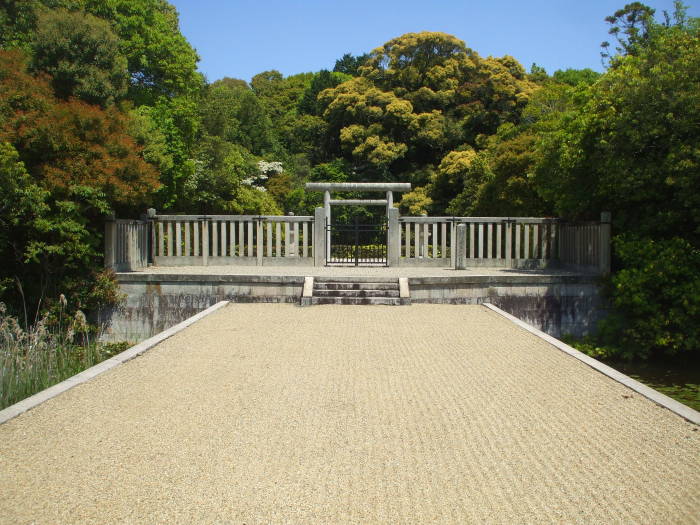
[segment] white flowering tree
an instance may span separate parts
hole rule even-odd
[[[284,170],[281,162],[277,161],[269,161],[261,160],[257,163],[258,169],[258,173],[254,175],[242,180],[242,183],[252,187],[261,191],[266,191],[265,184],[268,179],[271,175],[282,173]]]

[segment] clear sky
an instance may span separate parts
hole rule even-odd
[[[210,82],[226,76],[248,80],[261,71],[276,69],[285,75],[331,68],[344,53],[361,54],[369,51],[406,32],[441,31],[455,35],[482,56],[513,55],[527,70],[534,61],[551,73],[558,69],[590,67],[601,72],[600,43],[608,39],[606,18],[631,0],[256,0],[169,0],[180,13],[181,30],[201,56],[199,67]],[[656,9],[659,20],[663,9],[672,11],[673,0],[646,0],[647,4]],[[690,16],[700,16],[699,0],[688,0]]]

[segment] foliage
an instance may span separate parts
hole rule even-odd
[[[10,227],[0,247],[0,278],[2,295],[14,311],[35,311],[60,293],[71,294],[75,303],[87,304],[97,282],[95,276],[100,264],[101,231],[94,227],[110,209],[133,210],[133,205],[144,205],[147,197],[157,186],[157,172],[139,155],[140,149],[128,134],[129,119],[114,107],[104,110],[76,100],[62,101],[54,97],[48,79],[32,77],[26,70],[26,61],[20,52],[0,52],[0,142],[0,177],[3,183],[0,193],[0,221]]]
[[[371,52],[367,60],[359,69],[360,76],[351,79],[334,88],[322,91],[318,97],[328,129],[330,154],[341,155],[358,166],[358,173],[365,178],[386,179],[407,178],[415,183],[420,172],[436,166],[445,154],[466,144],[475,146],[479,134],[493,133],[501,123],[519,120],[519,115],[535,85],[528,81],[522,67],[511,57],[484,59],[453,36],[442,33],[408,33],[392,40]]]
[[[63,9],[43,11],[38,17],[36,30],[32,43],[32,65],[35,70],[46,72],[51,76],[53,90],[57,97],[65,99],[74,96],[92,104],[106,106],[121,98],[126,92],[128,78],[127,73],[127,61],[121,54],[119,48],[119,40],[111,29],[109,23],[86,13],[72,12]]]
[[[694,189],[700,186],[700,151],[697,147],[697,123],[700,119],[700,41],[697,28],[670,27],[658,32],[638,54],[619,58],[615,67],[596,83],[579,91],[577,106],[563,115],[559,125],[541,138],[542,159],[536,170],[536,181],[540,194],[555,205],[556,211],[563,215],[577,217],[595,216],[602,210],[612,210],[616,227],[645,235],[664,236],[684,231],[697,241],[700,230],[700,194]]]
[[[700,315],[700,249],[682,238],[675,237],[667,240],[658,240],[628,236],[620,236],[615,239],[614,246],[622,267],[612,278],[612,301],[616,312],[603,325],[603,341],[620,349],[622,358],[646,358],[662,352],[665,356],[697,357],[700,349],[700,325],[696,322]]]
[[[369,55],[365,54],[354,56],[349,53],[345,53],[340,59],[336,60],[333,71],[339,73],[346,74],[352,76],[358,76],[359,72],[359,68],[367,62]]]
[[[561,91],[560,97],[550,90],[550,100],[559,105],[560,113],[543,111],[546,105],[531,113],[539,134],[537,160],[533,173],[537,191],[561,215],[576,218],[590,218],[607,209],[612,212],[614,230],[623,233],[614,241],[616,270],[611,280],[611,298],[615,314],[603,325],[598,348],[606,355],[616,354],[626,358],[645,358],[655,355],[682,357],[697,353],[700,348],[700,338],[696,328],[700,301],[700,282],[697,278],[700,259],[700,154],[697,123],[700,119],[700,41],[698,20],[686,19],[679,3],[674,22],[656,23],[652,17],[654,11],[640,4],[630,4],[611,19],[611,23],[622,24],[620,55],[613,58],[611,68],[593,84],[578,83],[576,88]]]
[[[121,53],[127,59],[130,78],[130,87],[129,98],[139,104],[154,105],[161,96],[195,98],[203,86],[203,76],[195,70],[199,56],[179,30],[178,14],[174,7],[165,0],[82,0],[86,11],[110,22],[121,43]]]

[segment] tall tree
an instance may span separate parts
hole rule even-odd
[[[53,89],[57,96],[65,99],[74,96],[89,103],[107,106],[125,95],[128,81],[127,62],[120,52],[120,42],[108,23],[89,14],[57,9],[42,11],[37,20],[37,27],[32,43],[32,61],[34,70],[46,72],[51,76]]]

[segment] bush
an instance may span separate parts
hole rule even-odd
[[[614,247],[622,268],[611,278],[612,302],[616,312],[601,325],[602,345],[620,348],[620,357],[627,359],[646,359],[652,356],[682,358],[700,357],[700,254],[700,250],[684,239],[676,238],[660,240],[620,236],[614,240]]]

